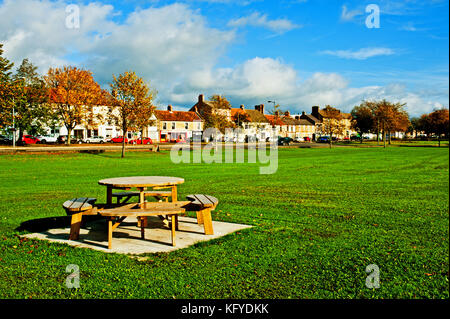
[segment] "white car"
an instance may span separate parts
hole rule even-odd
[[[39,139],[39,143],[45,144],[46,143],[57,143],[58,139],[58,137],[56,135],[52,134],[48,135],[38,135],[37,138]]]
[[[104,137],[100,136],[93,136],[83,139],[83,142],[86,143],[98,143],[102,144],[107,141],[106,140]]]

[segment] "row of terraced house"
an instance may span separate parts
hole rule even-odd
[[[272,114],[266,114],[264,105],[262,104],[249,108],[242,105],[238,108],[228,107],[216,108],[212,102],[204,99],[204,95],[200,93],[197,103],[187,111],[175,111],[170,104],[166,110],[156,110],[152,116],[153,124],[142,131],[144,137],[149,137],[155,142],[188,141],[192,138],[201,137],[205,127],[205,115],[212,110],[217,114],[224,117],[229,122],[240,128],[243,136],[253,136],[260,140],[266,140],[277,136],[290,137],[295,140],[314,140],[321,135],[320,126],[326,114],[317,106],[313,106],[311,113],[292,114],[288,111],[280,114],[277,110]],[[83,139],[93,136],[102,136],[106,139],[122,135],[121,129],[107,121],[88,128],[79,125],[73,130],[75,137]],[[354,132],[351,128],[351,115],[347,113],[342,113],[342,120],[345,127],[343,134],[338,138],[350,137]],[[62,135],[67,134],[64,127],[49,129],[47,133],[58,133]],[[127,138],[137,137],[140,133],[135,132],[127,132]],[[96,107],[93,112],[102,113],[102,107]]]

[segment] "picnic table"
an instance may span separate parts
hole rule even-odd
[[[156,216],[165,217],[171,220],[171,231],[172,245],[175,246],[175,231],[178,230],[178,215],[183,214],[187,211],[193,211],[197,212],[197,220],[198,224],[203,224],[205,235],[212,235],[213,233],[211,214],[211,210],[214,210],[218,203],[218,199],[209,195],[199,194],[187,195],[187,201],[177,201],[177,185],[185,182],[183,178],[163,176],[135,176],[133,177],[123,177],[104,179],[97,182],[101,185],[107,186],[107,204],[95,204],[96,198],[85,197],[72,199],[64,202],[63,206],[67,214],[71,216],[71,229],[69,239],[74,240],[78,240],[82,216],[85,215],[100,215],[107,218],[108,222],[108,248],[111,249],[113,234],[114,229],[118,227],[125,218],[130,217],[136,217],[138,220],[138,225],[141,229],[141,238],[145,239],[144,234],[144,230],[148,216]],[[170,192],[171,202],[149,202],[145,201],[145,196],[154,196],[167,195],[162,189],[166,189],[170,187]],[[113,203],[112,200],[114,196],[113,189],[129,190],[135,187],[139,192],[126,192],[119,196],[128,196],[124,202]],[[127,204],[126,202],[130,196],[139,196],[138,203]],[[149,191],[148,188],[154,188]]]
[[[128,189],[134,188],[138,189],[139,203],[141,206],[145,201],[145,196],[156,196],[162,193],[161,189],[166,188],[171,188],[170,194],[173,202],[177,202],[177,185],[184,183],[184,179],[179,177],[159,176],[134,176],[130,177],[122,177],[103,179],[97,182],[99,184],[107,187],[107,205],[112,205],[113,189],[130,190]],[[147,188],[153,188],[153,191],[148,191]]]

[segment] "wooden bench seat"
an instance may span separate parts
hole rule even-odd
[[[141,230],[141,238],[145,240],[145,224],[144,220],[149,216],[167,216],[171,218],[171,235],[172,245],[175,246],[175,232],[178,228],[178,223],[177,218],[178,214],[184,214],[186,209],[182,207],[191,202],[147,202],[142,205],[134,203],[115,208],[105,209],[99,210],[98,213],[108,219],[108,248],[111,249],[112,243],[113,232],[126,217],[137,217],[140,222],[139,223]]]
[[[171,233],[172,245],[175,246],[175,231],[178,230],[178,215],[183,214],[187,211],[195,211],[197,214],[197,221],[199,225],[203,224],[205,235],[214,235],[211,216],[211,211],[215,209],[218,204],[218,199],[209,195],[199,194],[187,195],[187,201],[165,202],[145,202],[142,204],[135,203],[129,204],[99,204],[95,206],[96,198],[82,197],[69,200],[63,203],[63,207],[68,215],[71,216],[71,228],[69,237],[70,241],[79,239],[79,234],[83,215],[100,215],[108,219],[108,248],[111,249],[113,232],[126,217],[137,217],[141,231],[141,238],[145,240],[145,221],[148,216],[166,216],[170,218],[171,222]],[[154,191],[148,191],[148,193],[162,192],[159,190]]]
[[[63,207],[68,215],[71,216],[71,228],[69,238],[71,240],[76,240],[79,238],[79,234],[81,226],[82,218],[83,215],[97,215],[97,209],[94,205],[96,201],[96,198],[80,197],[82,198],[74,198],[63,203]]]
[[[211,215],[211,211],[215,209],[218,204],[218,199],[214,197],[209,195],[199,194],[193,194],[185,196],[190,202],[190,206],[186,209],[189,211],[196,211],[197,215],[197,221],[199,225],[203,224],[204,230],[205,235],[212,235],[214,234]]]

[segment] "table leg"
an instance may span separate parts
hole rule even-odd
[[[82,217],[83,213],[76,213],[78,214],[73,214],[71,217],[71,227],[70,231],[69,240],[78,240],[79,238],[80,229],[81,225]]]
[[[212,235],[214,234],[213,230],[211,214],[211,209],[207,208],[208,209],[204,209],[201,211],[204,228],[205,235]]]
[[[171,229],[172,245],[173,246],[175,246],[175,237],[176,225],[175,216],[177,215],[171,215],[171,221],[172,225]]]
[[[139,203],[141,207],[144,204],[145,200],[145,196],[144,192],[146,188],[138,188],[138,189],[140,193],[139,194]]]
[[[111,216],[108,220],[108,249],[111,249],[112,245],[112,241],[113,225],[113,219]]]
[[[111,205],[112,203],[112,192],[113,188],[111,186],[107,186],[107,197],[106,202],[107,200],[107,205]]]
[[[141,239],[145,239],[145,226],[147,225],[145,225],[147,221],[147,218],[145,217],[140,217],[141,225]]]
[[[138,188],[139,192],[139,205],[142,207],[144,205],[145,201],[145,195],[144,191],[148,188]],[[142,217],[144,218],[138,218],[138,226],[141,227],[141,232],[143,231],[143,227],[147,227],[148,223],[147,217]],[[141,234],[142,238],[144,238],[142,234],[142,233]]]
[[[173,186],[171,187],[172,189],[172,202],[176,202],[177,200],[177,186]]]

